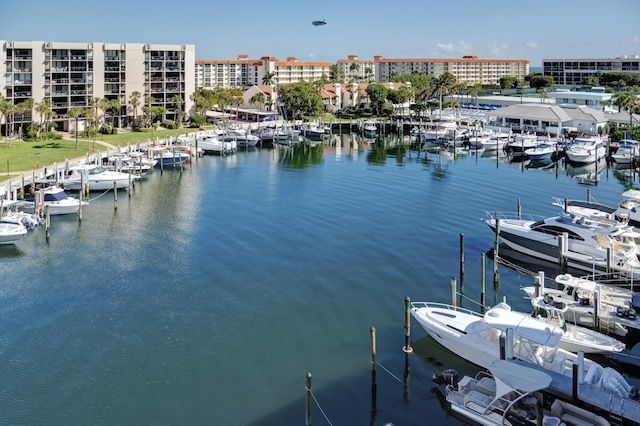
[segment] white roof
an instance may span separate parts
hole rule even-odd
[[[502,396],[515,389],[525,393],[533,392],[547,388],[550,384],[552,379],[549,375],[541,371],[504,360],[496,360],[488,367],[496,382],[496,397]]]

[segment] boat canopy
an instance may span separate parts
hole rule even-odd
[[[636,200],[640,200],[640,190],[630,189],[624,192],[623,191],[622,197],[625,198]]]
[[[494,360],[488,368],[496,381],[496,398],[503,396],[514,390],[517,390],[523,393],[528,393],[533,392],[547,388],[551,384],[552,378],[545,372],[514,363],[506,360]]]

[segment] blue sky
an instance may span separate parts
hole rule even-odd
[[[529,59],[532,66],[540,66],[543,58],[616,57],[625,54],[640,54],[640,0],[538,0],[527,2],[520,0],[431,1],[427,0],[359,1],[230,0],[114,0],[90,2],[77,0],[59,0],[51,4],[40,0],[9,0],[0,5],[0,39],[27,41],[34,40],[76,42],[81,41],[192,44],[196,45],[196,59],[234,59],[242,52],[254,59],[264,56],[274,56],[280,59],[295,55],[300,61],[335,61],[353,53],[361,59],[372,59],[375,54],[390,58],[455,58],[474,54],[480,58]],[[310,22],[326,18],[327,25],[315,28]]]

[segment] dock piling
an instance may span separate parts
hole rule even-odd
[[[404,320],[405,336],[405,344],[403,347],[403,351],[406,353],[410,353],[414,350],[410,345],[410,322],[411,318],[410,313],[411,301],[408,295],[405,299],[405,313],[404,311],[405,316]]]
[[[464,294],[464,276],[465,272],[464,263],[465,259],[464,242],[464,234],[460,232],[460,267],[459,265],[460,271],[460,290],[461,294]]]
[[[306,378],[306,420],[305,425],[307,426],[311,426],[311,380],[312,376],[310,372],[308,372]]]

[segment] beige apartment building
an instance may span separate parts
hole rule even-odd
[[[195,60],[195,76],[196,86],[211,89],[217,87],[246,87],[263,84],[266,75],[270,75],[272,83],[284,84],[297,82],[318,80],[324,77],[329,78],[330,74],[330,68],[333,64],[329,62],[310,62],[300,61],[295,57],[289,57],[284,60],[280,60],[275,57],[264,56],[259,59],[251,59],[245,54],[241,54],[234,60]]]
[[[100,111],[98,118],[118,127],[127,127],[133,121],[135,111],[129,104],[133,92],[140,92],[140,106],[144,105],[145,97],[153,98],[151,106],[163,106],[166,110],[165,120],[178,120],[181,109],[189,114],[193,106],[190,97],[195,90],[194,79],[195,45],[138,44],[134,43],[11,41],[0,40],[0,65],[4,75],[0,80],[0,94],[15,106],[30,98],[37,104],[46,99],[50,100],[53,112],[51,120],[57,123],[59,130],[68,130],[75,124],[65,116],[71,107],[90,108],[92,99],[101,98],[118,101],[120,108],[109,111]],[[40,120],[34,109],[23,113],[15,112],[8,117],[3,116],[0,125],[6,131],[15,131],[20,128],[21,123]],[[178,96],[181,100],[182,105],[175,104]],[[139,106],[136,114],[141,115]],[[84,127],[84,121],[79,125]]]
[[[374,56],[376,72],[376,82],[383,82],[390,81],[394,76],[403,74],[422,73],[438,77],[447,72],[455,76],[458,82],[469,84],[499,84],[500,77],[512,76],[522,80],[529,72],[529,61],[518,59],[514,60],[504,59],[481,59],[475,56],[466,56],[456,59],[441,59],[437,58],[425,59],[401,59],[385,58],[381,56]]]
[[[375,80],[376,76],[376,63],[372,60],[359,59],[357,55],[348,55],[347,59],[341,59],[337,61],[337,66],[340,73],[344,78],[345,81],[350,82],[370,82]]]

